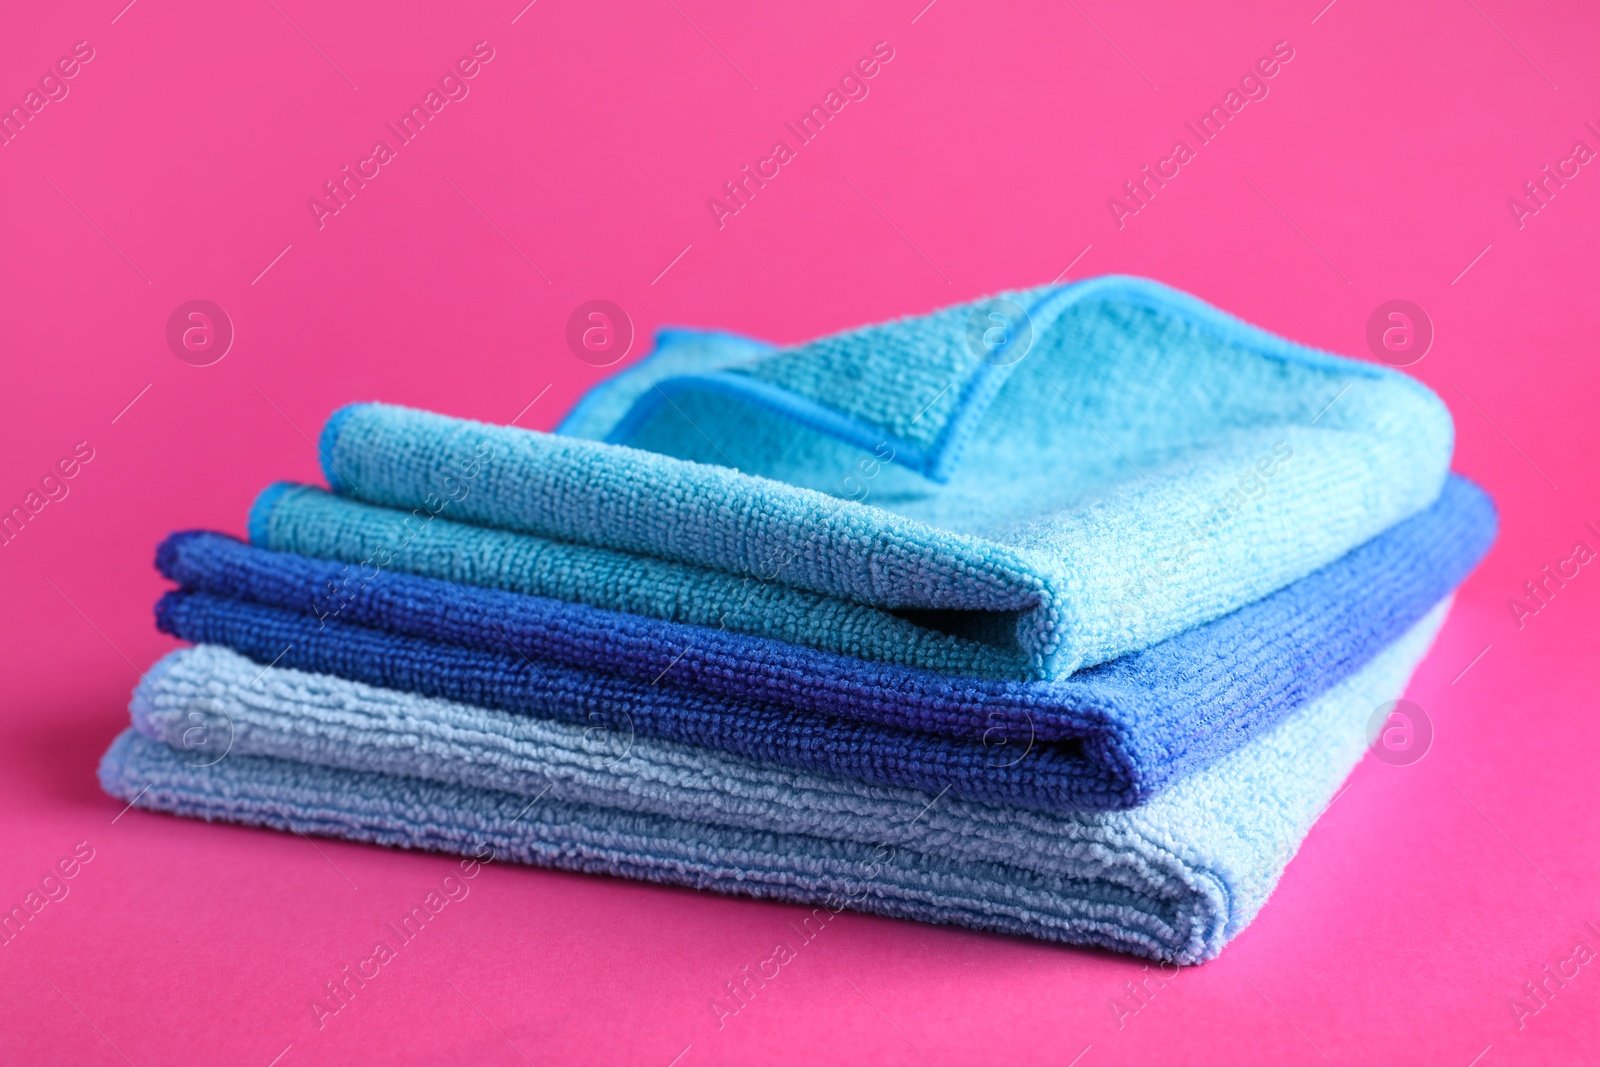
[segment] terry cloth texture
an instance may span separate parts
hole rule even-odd
[[[158,567],[182,587],[158,605],[159,626],[184,639],[233,647],[254,660],[579,724],[599,714],[642,734],[879,783],[953,792],[957,796],[1043,808],[1101,810],[1132,806],[1270,726],[1350,674],[1417,621],[1468,574],[1495,536],[1494,508],[1472,483],[1453,477],[1435,505],[1293,585],[1207,625],[1059,682],[1002,682],[952,678],[918,669],[870,663],[778,642],[392,572],[347,582],[340,564],[254,548],[217,533],[174,534],[158,550]]]
[[[1390,369],[1324,354],[1264,333],[1187,296],[1144,280],[1108,278],[1032,291],[846,333],[782,351],[716,335],[668,335],[669,351],[603,384],[556,436],[371,403],[336,411],[321,435],[323,469],[335,491],[368,503],[701,567],[898,612],[925,626],[1012,650],[1030,678],[1059,678],[1214,619],[1300,578],[1431,503],[1445,479],[1454,434],[1447,409],[1426,387]],[[671,618],[669,588],[650,613]]]
[[[797,772],[640,738],[616,752],[584,731],[276,668],[264,676],[222,649],[198,649],[169,656],[141,686],[132,705],[137,727],[116,739],[99,768],[106,792],[145,809],[418,848],[509,860],[1005,932],[1191,963],[1211,958],[1258,913],[1306,833],[1364,750],[1366,723],[1376,707],[1400,694],[1448,610],[1443,603],[1367,666],[1270,731],[1132,812],[1052,815],[965,802],[935,793],[877,788],[834,776]],[[208,740],[230,725],[226,746],[212,739],[196,747],[188,724],[200,722]]]

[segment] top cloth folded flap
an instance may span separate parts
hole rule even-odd
[[[1018,650],[1033,678],[1059,678],[1216,618],[1298,579],[1431,503],[1444,484],[1454,433],[1447,409],[1428,388],[1390,369],[1322,353],[1267,334],[1183,294],[1145,280],[1111,277],[1020,293],[780,349],[725,335],[667,332],[658,351],[586,396],[555,436],[376,404],[351,405],[332,415],[322,435],[323,470],[336,491],[377,504],[702,566],[899,612],[922,624]]]

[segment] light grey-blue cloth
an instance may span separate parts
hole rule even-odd
[[[381,689],[327,676],[260,667],[226,650],[205,646],[173,654],[138,688],[133,705],[135,727],[114,742],[100,769],[106,791],[148,809],[433,850],[472,852],[487,843],[500,858],[1034,936],[1189,963],[1211,958],[1258,913],[1307,831],[1366,747],[1365,724],[1379,704],[1399,696],[1447,613],[1445,602],[1360,671],[1272,729],[1134,811],[1051,815],[782,768],[630,735],[615,722],[589,730]]]

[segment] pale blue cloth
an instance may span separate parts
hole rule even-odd
[[[350,405],[331,416],[321,438],[325,474],[338,493],[412,513],[415,526],[435,516],[547,539],[561,567],[562,543],[718,570],[739,581],[706,584],[701,614],[747,611],[747,590],[766,582],[892,612],[926,629],[995,647],[1028,678],[1054,678],[1159,641],[1254,601],[1326,564],[1432,502],[1445,479],[1454,436],[1448,410],[1426,387],[1388,368],[1321,353],[1271,336],[1173,290],[1139,279],[1102,278],[858,330],[784,350],[714,334],[669,333],[659,353],[598,387],[554,436],[377,404]],[[645,584],[630,594],[646,613],[671,619],[682,590]],[[375,567],[405,546],[376,546]],[[837,651],[869,656],[871,642]]]
[[[472,853],[487,845],[497,858],[1029,935],[1189,963],[1211,958],[1258,913],[1306,833],[1365,749],[1367,721],[1380,704],[1398,697],[1446,616],[1446,602],[1358,672],[1288,719],[1135,810],[1098,814],[1051,814],[991,805],[772,766],[661,741],[531,719],[253,663],[223,649],[205,647],[171,654],[139,686],[132,705],[135,727],[114,742],[99,771],[105,790],[143,808],[416,848]]]

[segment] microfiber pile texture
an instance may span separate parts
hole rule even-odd
[[[1103,810],[1130,807],[1269,727],[1367,662],[1463,580],[1494,538],[1493,506],[1472,483],[1453,477],[1434,506],[1287,588],[1212,623],[1058,682],[1004,682],[953,678],[923,670],[861,661],[786,643],[393,572],[341,586],[337,563],[259,549],[215,533],[174,534],[157,551],[158,568],[182,587],[157,605],[160,628],[189,641],[229,646],[259,661],[568,722],[625,715],[631,731],[753,758],[982,800],[1053,809]]]
[[[639,738],[631,740],[291,670],[267,672],[223,649],[199,648],[170,655],[142,682],[131,704],[135,725],[114,741],[99,770],[105,791],[144,809],[410,847],[527,863],[984,929],[1118,950],[1186,964],[1209,959],[1255,917],[1309,829],[1366,747],[1366,723],[1376,707],[1399,696],[1446,614],[1444,602],[1365,667],[1265,733],[1133,812],[1051,815],[966,802],[937,793],[875,787],[845,778],[785,769]],[[207,744],[194,748],[194,722],[204,724]]]
[[[1454,431],[1446,408],[1426,387],[1388,368],[1342,359],[1268,335],[1183,294],[1140,279],[1106,278],[1010,295],[1005,341],[989,348],[991,303],[973,304],[780,349],[718,335],[670,334],[660,355],[600,386],[555,436],[377,404],[351,405],[330,417],[320,441],[324,472],[337,494],[396,510],[689,565],[899,613],[917,625],[1005,650],[1025,678],[1053,679],[1153,644],[1241,607],[1323,566],[1434,501],[1446,476]],[[708,587],[705,612],[743,609],[742,593],[728,583]],[[636,597],[656,617],[673,618],[680,592],[668,587]],[[810,637],[800,642],[868,658],[874,646]],[[827,626],[825,615],[768,636]],[[905,655],[894,662],[941,665]]]
[[[279,482],[262,492],[251,510],[248,533],[252,544],[277,551],[347,562],[335,583],[339,589],[358,583],[385,568],[471,585],[543,596],[651,618],[767,637],[871,661],[914,666],[966,677],[1026,679],[1035,674],[1016,643],[989,643],[919,624],[887,610],[754,577],[632,553],[544,538],[365,504],[312,487]]]

